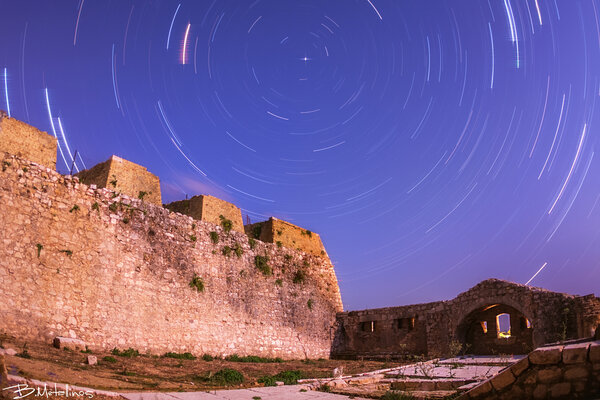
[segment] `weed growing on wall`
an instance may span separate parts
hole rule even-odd
[[[3,173],[7,168],[7,167],[11,166],[11,163],[7,161],[3,161],[2,168]]]
[[[233,227],[233,222],[222,215],[219,216],[221,226],[222,226],[225,232],[230,232]]]
[[[255,256],[255,267],[261,271],[263,275],[268,276],[272,274],[272,272],[271,268],[268,264],[268,257],[266,256],[262,256],[259,255]]]
[[[306,272],[300,269],[296,271],[293,277],[293,283],[298,284],[304,283],[306,279]]]
[[[281,248],[282,246],[283,245],[281,241],[277,241],[276,244],[278,248]]]
[[[67,249],[64,249],[59,251],[65,254],[70,257],[70,255],[71,257],[73,253],[72,251]]]
[[[211,231],[209,235],[210,235],[210,238],[213,244],[217,244],[219,241],[219,236],[217,232],[213,231]]]
[[[114,202],[109,205],[109,210],[112,212],[116,212],[118,208],[118,205],[120,205],[116,202]]]
[[[192,289],[196,289],[199,292],[203,292],[205,287],[204,283],[202,278],[195,274],[194,275],[189,284],[189,285]]]
[[[227,245],[223,247],[222,250],[223,255],[228,256],[231,254],[232,250],[233,249],[229,246]]]
[[[249,238],[248,242],[251,250],[253,250],[255,248],[256,244],[256,240],[253,238]]]
[[[94,210],[98,212],[100,211],[99,203],[97,202],[96,202],[94,204],[93,202],[92,208],[91,206],[92,210]]]
[[[236,242],[233,248],[233,250],[237,257],[239,258],[241,257],[243,253],[243,249],[240,244]]]
[[[275,282],[276,285],[281,287],[282,285],[283,287],[283,283],[282,279],[277,279]]]
[[[255,225],[252,229],[252,234],[255,239],[259,239],[262,231],[262,225],[258,224],[259,225]]]
[[[37,252],[37,257],[40,258],[41,252],[42,248],[43,250],[43,245],[39,243],[36,244]]]
[[[307,302],[307,305],[310,310],[312,310],[314,303],[315,302],[311,299],[310,298]]]
[[[116,174],[115,176],[113,173],[112,178],[113,178],[109,183],[114,187],[112,188],[116,188],[117,184]]]
[[[80,209],[78,205],[76,204],[68,211],[71,213],[75,211],[78,211]]]
[[[138,195],[138,199],[142,200],[143,202],[144,197],[149,194],[145,191],[139,191]]]
[[[197,241],[197,237],[193,234],[191,235],[190,236],[190,241],[195,242]]]

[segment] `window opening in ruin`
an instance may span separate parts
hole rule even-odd
[[[481,321],[480,323],[482,330],[484,334],[487,334],[488,330],[488,328],[487,321]]]
[[[523,330],[529,329],[531,328],[531,324],[529,320],[525,317],[521,317],[520,320],[520,329]]]
[[[415,317],[407,318],[402,318],[398,319],[398,328],[400,329],[413,330],[417,319],[416,315]]]
[[[367,332],[374,332],[375,330],[375,321],[364,321],[366,322],[362,322],[362,331]]]
[[[510,314],[506,313],[496,315],[496,322],[497,334],[498,338],[509,338],[511,335],[511,331]]]

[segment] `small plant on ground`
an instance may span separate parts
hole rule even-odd
[[[409,394],[402,392],[388,391],[379,399],[384,400],[413,400],[416,398],[415,397]]]
[[[204,283],[202,278],[195,274],[189,283],[190,287],[197,290],[199,292],[203,292],[205,287]]]
[[[233,249],[229,246],[227,245],[222,248],[222,254],[226,256],[229,256],[231,254],[232,250]]]
[[[298,383],[298,380],[302,378],[302,373],[298,370],[288,370],[277,373],[279,374],[269,376],[265,376],[258,379],[257,382],[262,383],[266,386],[275,386],[277,381],[283,382],[287,385],[293,385]]]
[[[275,358],[268,358],[257,356],[250,355],[248,356],[240,356],[236,354],[233,354],[224,358],[227,361],[235,362],[250,363],[280,363],[284,361],[279,357]]]
[[[217,372],[208,379],[212,382],[221,385],[234,385],[243,383],[244,379],[243,375],[238,371],[233,369],[225,368]]]
[[[217,232],[213,231],[212,231],[208,234],[210,234],[210,238],[213,244],[217,244],[219,241],[219,236]]]
[[[65,254],[70,257],[70,255],[71,257],[73,253],[72,251],[67,249],[64,249],[59,251]]]
[[[230,232],[233,227],[233,222],[222,215],[219,216],[221,226],[222,226],[225,232]]]
[[[37,252],[37,257],[40,258],[41,252],[42,248],[43,250],[43,245],[39,243],[36,244]]]
[[[253,238],[249,238],[249,241],[248,242],[251,250],[253,250],[255,248],[256,244],[256,240]]]
[[[104,358],[103,356],[103,361],[105,361],[111,363],[116,363],[117,361],[115,357],[111,356],[105,356]]]
[[[266,256],[262,256],[259,255],[255,256],[255,267],[261,271],[263,275],[268,276],[272,274],[272,272],[271,268],[268,264],[268,257]]]
[[[144,198],[148,193],[145,191],[139,191],[138,195],[138,199],[142,200],[142,202]]]
[[[121,351],[115,347],[111,352],[111,354],[124,357],[128,357],[130,358],[139,356],[140,354],[138,350],[131,348],[131,347],[125,350]]]
[[[298,284],[304,283],[306,279],[306,274],[304,270],[300,269],[296,271],[293,277],[293,283]]]
[[[23,346],[22,350],[21,352],[16,354],[16,356],[27,359],[28,359],[32,358],[27,349],[27,344],[26,342]]]
[[[209,362],[214,360],[214,357],[209,354],[204,354],[202,357],[203,360]]]
[[[87,345],[85,346],[85,350],[81,350],[81,353],[90,354],[92,353],[92,350],[89,349]]]
[[[76,203],[69,211],[69,212],[73,213],[71,212],[78,211],[80,209],[78,205]]]
[[[307,302],[307,305],[310,310],[312,310],[314,303],[315,302],[311,299],[310,298]]]
[[[322,392],[326,392],[328,393],[332,391],[332,387],[327,384],[323,384],[317,388],[317,390]]]
[[[195,360],[196,358],[194,355],[188,352],[182,353],[168,352],[163,355],[163,357],[169,358],[180,359],[191,360]]]

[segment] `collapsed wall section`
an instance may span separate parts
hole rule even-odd
[[[165,208],[175,212],[190,216],[195,219],[205,221],[214,224],[224,226],[224,222],[231,221],[231,229],[243,233],[244,229],[241,211],[238,207],[233,204],[215,197],[207,195],[198,195],[186,200],[176,201],[165,205]]]
[[[110,159],[91,168],[80,172],[76,175],[82,182],[88,185],[95,185],[99,188],[109,188],[116,192],[120,192],[134,198],[140,198],[157,205],[162,205],[161,198],[160,182],[159,178],[148,171],[145,167],[124,159],[114,155]]]
[[[285,221],[272,217],[269,220],[252,224],[246,225],[245,230],[248,235],[264,242],[275,243],[288,248],[300,250],[315,255],[323,257],[328,257],[319,235],[315,233]]]
[[[63,176],[52,170],[8,154],[0,155],[8,166],[0,174],[0,226],[4,227],[0,247],[0,318],[2,330],[25,340],[50,340],[56,336],[78,337],[88,343],[91,348],[133,348],[154,353],[179,352],[205,353],[223,356],[232,354],[287,358],[285,359],[329,357],[336,312],[343,310],[334,269],[328,259],[254,240],[236,231],[225,233],[221,226],[191,218],[105,188],[96,188],[80,183],[77,177]]]
[[[16,119],[8,117],[4,111],[0,110],[0,152],[10,153],[56,170],[57,143],[57,139],[47,133]]]

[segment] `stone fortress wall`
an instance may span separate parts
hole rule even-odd
[[[333,357],[346,358],[396,358],[411,354],[439,356],[455,353],[459,350],[474,354],[524,354],[541,345],[566,339],[591,337],[600,322],[600,299],[593,295],[579,296],[564,294],[496,279],[490,279],[480,283],[449,301],[339,313],[336,337],[332,351]],[[510,320],[510,335],[503,338],[498,329],[497,315],[508,314],[506,318]]]
[[[204,195],[199,195],[185,200],[175,201],[164,206],[171,211],[191,216],[195,219],[209,222],[218,225],[222,224],[222,218],[231,221],[232,225],[232,230],[239,232],[244,233],[244,228],[241,211],[238,207],[230,203],[212,196]]]
[[[46,146],[36,154],[23,152],[1,140],[2,171],[0,175],[0,225],[3,229],[0,244],[0,330],[27,340],[51,340],[58,335],[82,339],[92,348],[135,348],[145,353],[188,352],[223,356],[234,354],[292,359],[329,357],[333,338],[336,312],[342,311],[342,303],[334,269],[329,259],[293,248],[251,239],[236,225],[229,231],[215,221],[213,214],[227,213],[220,201],[209,199],[204,205],[220,204],[218,209],[197,219],[162,208],[151,195],[139,196],[139,191],[156,194],[158,179],[146,181],[144,188],[130,184],[144,167],[114,157],[99,166],[95,184],[83,184],[78,177],[64,176],[55,171],[56,147]],[[3,116],[0,120],[0,127],[18,127],[10,135],[20,135],[28,125]],[[30,143],[26,132],[22,134],[23,149],[40,147]],[[31,161],[13,154],[32,154]],[[81,174],[83,181],[93,175],[88,171]],[[124,171],[114,165],[128,166]]]

